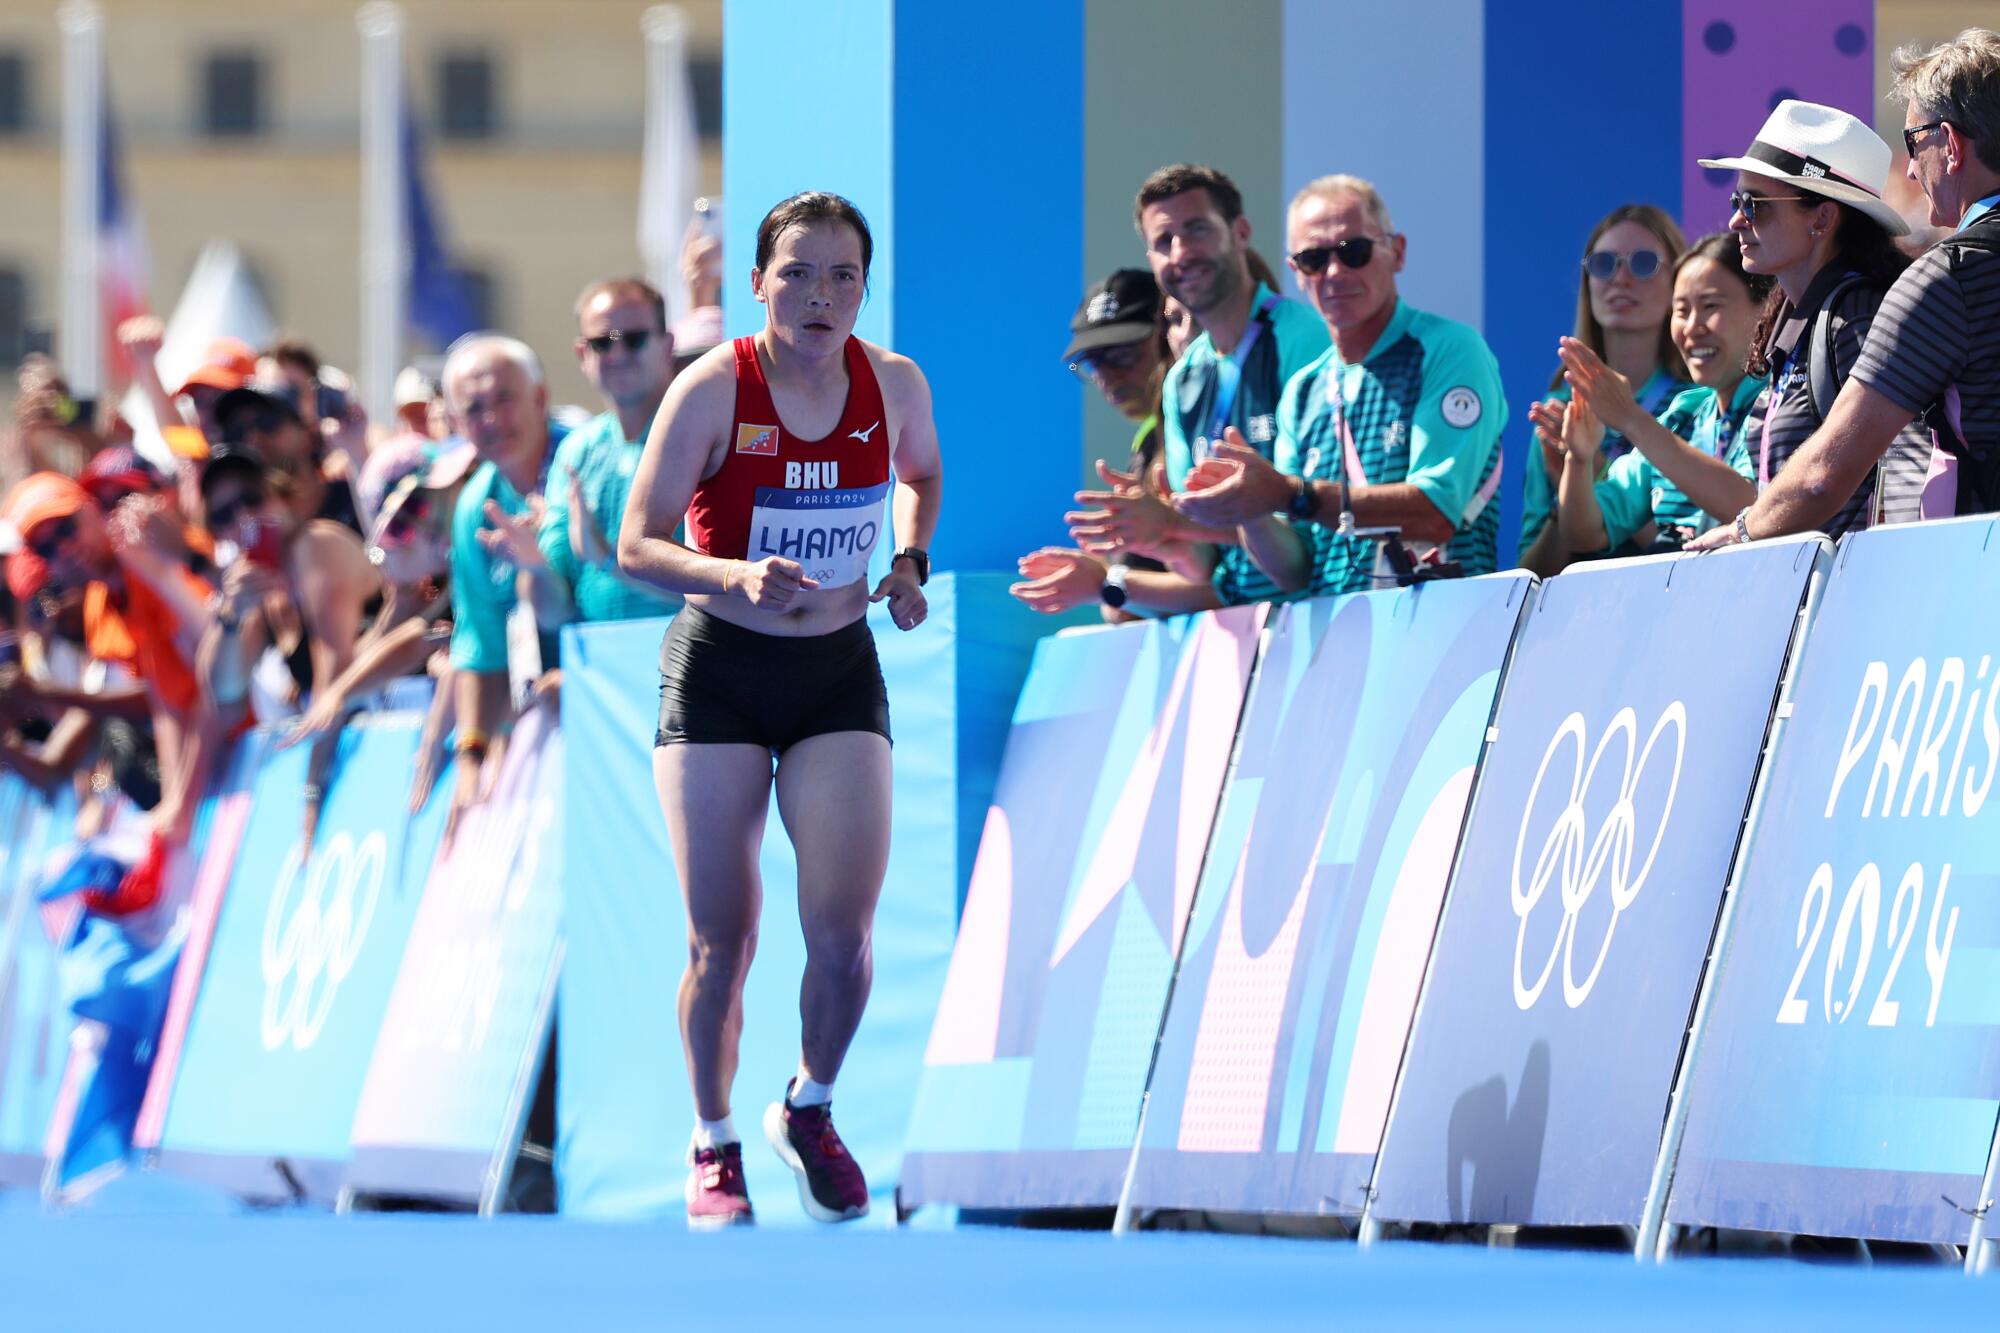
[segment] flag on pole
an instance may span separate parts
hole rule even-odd
[[[647,87],[637,244],[648,279],[666,296],[669,328],[688,313],[685,286],[679,271],[681,251],[699,188],[700,157],[692,86],[687,70],[686,21],[679,7],[661,4],[646,10],[641,22],[647,50]]]
[[[403,98],[400,138],[403,178],[404,223],[407,235],[407,316],[410,324],[426,333],[440,347],[477,328],[478,314],[466,275],[453,265],[443,238],[439,217],[430,199],[420,134],[407,95]]]
[[[148,311],[149,266],[142,225],[136,209],[127,207],[122,158],[108,94],[102,99],[97,152],[97,208],[98,280],[106,350],[105,364],[113,369],[112,380],[117,383],[129,383],[133,369],[115,335],[121,321]]]

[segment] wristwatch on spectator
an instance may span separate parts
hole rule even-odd
[[[927,585],[930,568],[930,560],[926,551],[913,547],[906,547],[896,552],[892,559],[892,566],[895,560],[910,559],[917,567],[919,586]]]
[[[1101,601],[1106,605],[1114,609],[1122,609],[1130,598],[1125,585],[1129,567],[1121,564],[1111,566],[1108,570],[1100,590]]]
[[[1308,522],[1314,518],[1318,508],[1318,503],[1311,479],[1301,475],[1294,478],[1294,492],[1287,507],[1287,514],[1293,521]]]

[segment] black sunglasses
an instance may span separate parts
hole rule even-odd
[[[1345,269],[1359,269],[1367,266],[1372,259],[1377,238],[1364,236],[1345,240],[1329,245],[1308,247],[1292,254],[1289,259],[1299,272],[1308,276],[1317,276],[1324,272],[1332,259],[1337,259]]]
[[[1611,250],[1598,250],[1587,255],[1582,262],[1584,270],[1590,277],[1603,281],[1610,281],[1622,265],[1635,281],[1645,281],[1656,275],[1664,266],[1664,258],[1659,252],[1641,247],[1628,253]]]
[[[384,525],[383,537],[395,542],[405,542],[419,525],[429,517],[431,510],[430,501],[419,493],[406,501]]]
[[[35,555],[46,561],[54,558],[60,547],[75,537],[78,531],[77,520],[73,514],[64,517],[45,529],[40,536],[28,542],[28,549]]]
[[[1809,200],[1810,196],[1763,196],[1740,191],[1732,193],[1729,197],[1729,202],[1733,211],[1742,213],[1746,220],[1754,225],[1758,209],[1767,204],[1777,202],[1801,202]]]
[[[614,330],[601,335],[585,337],[583,341],[593,352],[602,355],[621,343],[633,354],[641,352],[655,335],[655,331],[641,329],[637,330]]]
[[[266,496],[262,491],[250,490],[223,504],[208,506],[206,525],[212,534],[221,534],[232,526],[238,517],[256,509],[265,504]]]
[[[1946,120],[1937,120],[1905,129],[1902,134],[1908,155],[1914,157],[1918,151],[1917,140],[1924,135],[1947,124]]]
[[[1087,377],[1100,370],[1119,371],[1130,370],[1138,365],[1142,356],[1142,343],[1134,343],[1093,349],[1081,353],[1069,363],[1071,370],[1081,376]]]

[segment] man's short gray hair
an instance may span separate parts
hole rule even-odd
[[[540,359],[524,341],[498,332],[484,331],[464,335],[451,345],[440,378],[440,385],[449,404],[456,408],[454,388],[456,381],[472,367],[495,358],[510,362],[521,370],[531,388],[538,388],[546,381]]]
[[[1386,204],[1376,187],[1368,180],[1349,174],[1334,174],[1317,178],[1307,183],[1293,199],[1288,207],[1288,213],[1295,211],[1309,198],[1321,198],[1331,201],[1350,197],[1359,199],[1371,220],[1383,235],[1394,235],[1395,230]]]
[[[1954,39],[1926,50],[1914,44],[1897,49],[1892,57],[1893,99],[1914,104],[1925,121],[1946,121],[1971,142],[1978,158],[1988,169],[2000,171],[2000,32],[1970,27]]]

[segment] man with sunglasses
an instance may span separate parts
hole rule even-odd
[[[556,452],[537,542],[546,566],[522,564],[539,624],[552,627],[572,620],[603,621],[665,616],[676,611],[680,601],[623,576],[615,558],[619,529],[645,437],[674,374],[674,340],[666,328],[665,303],[659,291],[640,278],[617,278],[591,283],[575,303],[580,333],[573,344],[580,366],[607,405],[607,411],[569,433]]]
[[[1307,184],[1288,210],[1290,263],[1332,335],[1333,347],[1288,384],[1279,412],[1275,465],[1235,431],[1192,474],[1176,506],[1198,523],[1238,525],[1244,547],[1281,588],[1323,595],[1365,590],[1382,582],[1377,542],[1362,529],[1395,529],[1416,558],[1444,557],[1471,574],[1496,568],[1497,513],[1491,504],[1501,476],[1500,432],[1506,418],[1497,361],[1476,330],[1405,305],[1396,290],[1407,247],[1374,186],[1353,176],[1330,176]]]
[[[1234,181],[1213,167],[1178,164],[1160,168],[1144,181],[1135,202],[1135,222],[1160,289],[1191,312],[1201,331],[1167,373],[1162,389],[1162,429],[1167,486],[1177,491],[1230,430],[1268,459],[1276,435],[1275,414],[1286,383],[1328,348],[1326,327],[1307,309],[1252,277],[1249,255],[1251,227]],[[1022,559],[1015,595],[1040,611],[1063,611],[1095,593],[1116,609],[1130,604],[1172,613],[1276,598],[1281,591],[1235,542],[1233,531],[1198,524],[1134,478],[1100,469],[1111,489],[1079,492],[1081,510],[1068,515],[1071,533],[1083,549],[1045,548]],[[1127,572],[1104,561],[1122,550],[1162,559],[1173,572]]]
[[[1926,51],[1910,46],[1894,53],[1895,96],[1905,101],[1906,174],[1928,197],[1931,224],[1954,229],[1898,276],[1882,299],[1852,371],[1821,423],[1738,519],[1703,536],[1696,549],[1809,530],[1830,520],[1858,492],[1913,420],[1929,428],[1933,446],[1918,510],[1923,518],[2000,511],[2000,33],[1971,28],[1952,41]]]

